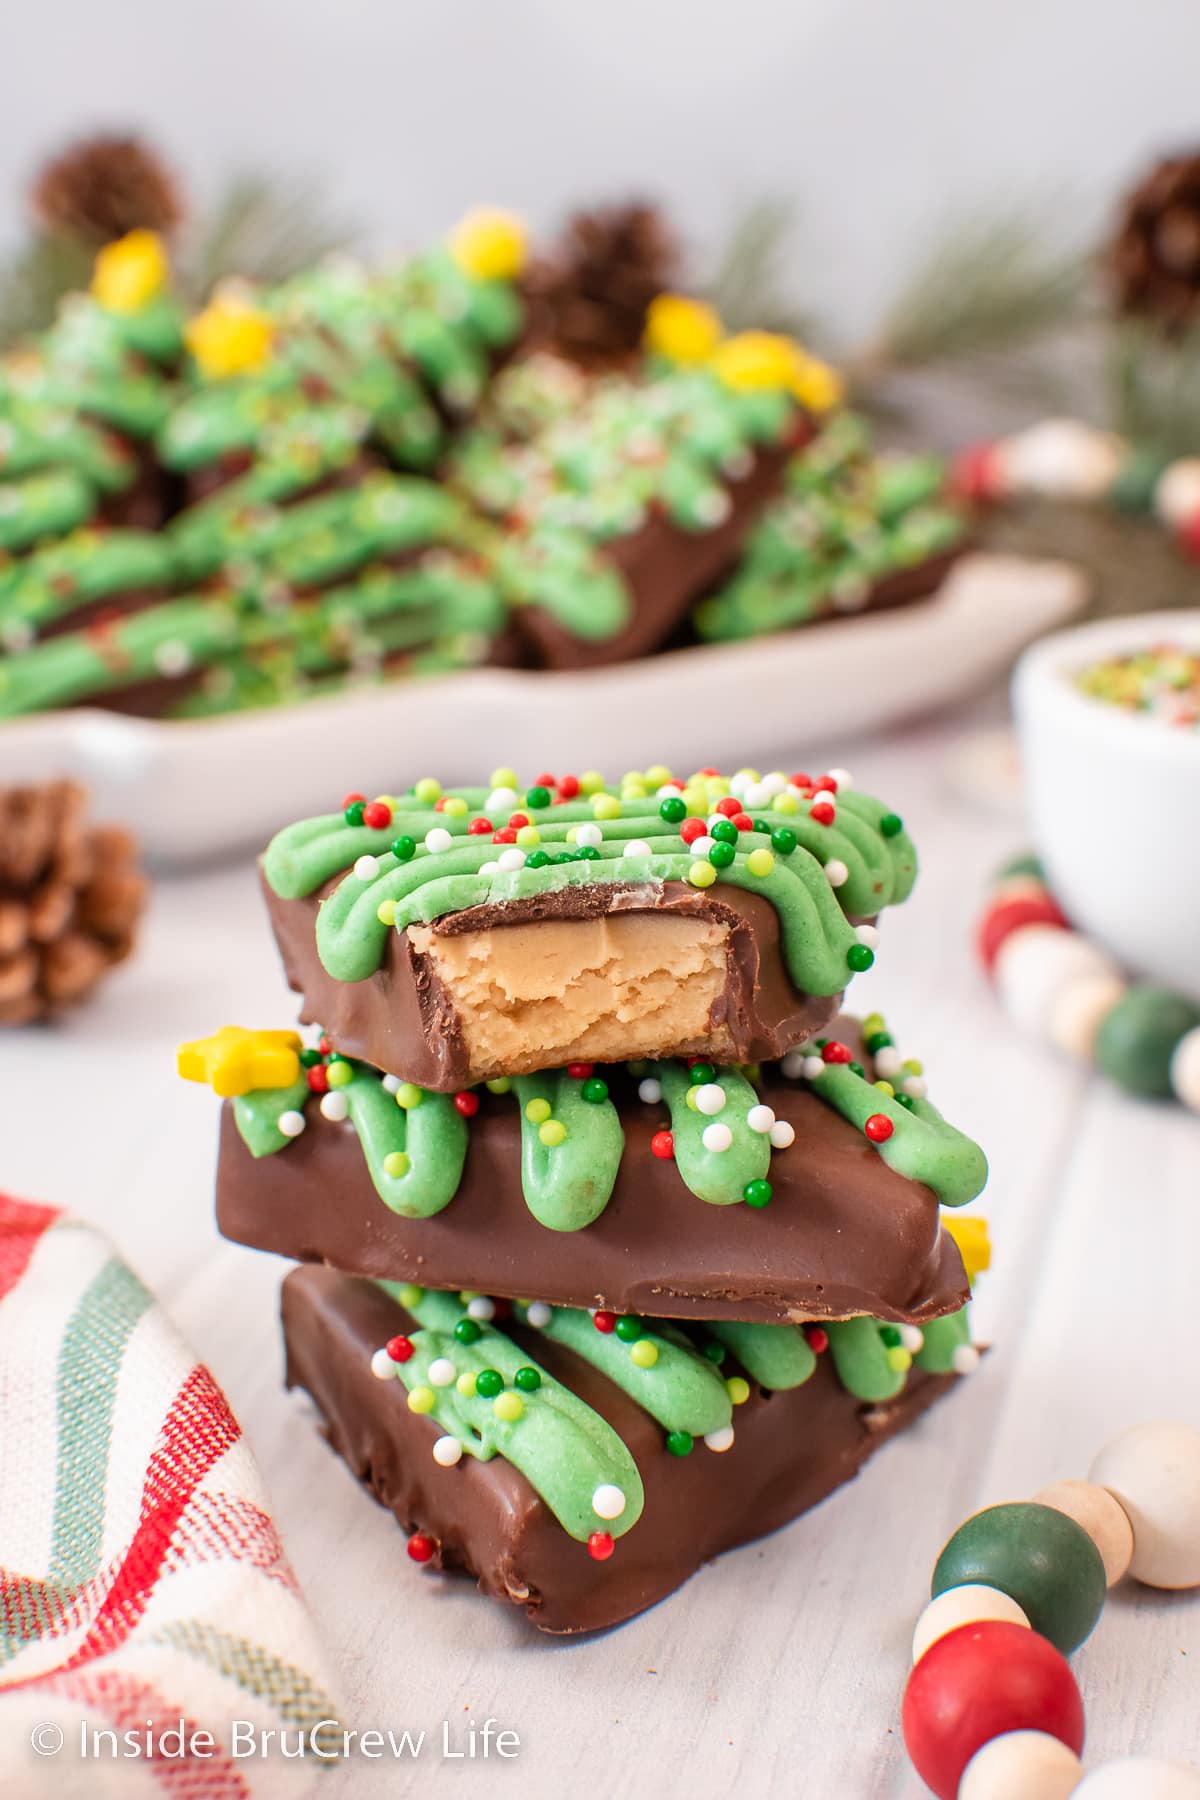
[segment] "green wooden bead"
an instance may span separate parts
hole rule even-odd
[[[931,1588],[933,1598],[953,1587],[980,1582],[1006,1593],[1024,1609],[1032,1627],[1067,1655],[1088,1637],[1098,1620],[1107,1593],[1104,1563],[1092,1539],[1073,1519],[1049,1507],[1033,1503],[1012,1503],[993,1506],[969,1518],[948,1541],[935,1566]]]
[[[1182,1037],[1200,1023],[1200,1010],[1181,996],[1164,989],[1146,985],[1131,986],[1102,1021],[1095,1042],[1095,1060],[1104,1073],[1123,1088],[1142,1095],[1166,1097],[1171,1094],[1170,1069],[1171,1054]]]

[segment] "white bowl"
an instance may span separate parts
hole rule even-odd
[[[1071,678],[1092,662],[1169,642],[1200,652],[1200,609],[1108,619],[1054,634],[1024,652],[1014,676],[1013,697],[1033,839],[1053,891],[1074,924],[1106,946],[1133,972],[1200,999],[1200,731],[1181,729],[1084,695]]]

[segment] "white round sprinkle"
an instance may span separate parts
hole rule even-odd
[[[776,1149],[784,1149],[791,1146],[795,1140],[795,1129],[790,1123],[784,1120],[777,1120],[770,1129],[769,1137],[772,1147]]]
[[[453,1467],[461,1460],[463,1453],[463,1446],[457,1438],[449,1435],[445,1435],[436,1439],[433,1449],[433,1458],[441,1467]]]
[[[767,789],[770,795],[774,797],[784,792],[788,785],[787,776],[781,771],[776,770],[769,773],[763,779],[762,786]]]
[[[715,1116],[725,1108],[727,1098],[724,1089],[716,1082],[699,1085],[693,1090],[696,1110],[707,1116]]]
[[[875,1072],[878,1077],[893,1080],[900,1074],[903,1061],[902,1053],[893,1045],[885,1045],[876,1052],[874,1058]]]
[[[379,861],[376,856],[369,854],[364,854],[357,859],[354,865],[354,874],[361,882],[369,882],[375,879],[379,872]]]
[[[758,1104],[749,1109],[746,1119],[747,1124],[750,1130],[756,1133],[765,1135],[770,1134],[776,1123],[775,1115],[773,1109],[763,1104]]]
[[[626,1497],[619,1487],[610,1483],[602,1483],[594,1491],[592,1497],[592,1509],[599,1518],[609,1520],[619,1518],[626,1509]]]
[[[382,1380],[390,1379],[395,1376],[398,1365],[393,1362],[385,1348],[380,1348],[373,1355],[371,1359],[371,1371],[374,1376]]]
[[[954,1350],[952,1360],[954,1372],[960,1375],[970,1375],[978,1368],[980,1361],[980,1353],[975,1347],[969,1344],[961,1344]]]
[[[909,1076],[901,1085],[901,1091],[911,1098],[916,1099],[921,1099],[925,1097],[927,1092],[927,1085],[923,1077]]]
[[[649,856],[652,852],[649,843],[641,839],[633,839],[625,846],[621,854],[625,857]]]
[[[424,842],[425,847],[430,853],[437,854],[445,852],[451,848],[454,840],[451,833],[445,827],[434,827],[425,835]]]
[[[502,872],[514,872],[522,868],[526,861],[526,852],[520,847],[514,845],[505,847],[498,860],[498,869]]]
[[[725,813],[715,812],[707,816],[706,825],[710,835],[716,826],[724,821],[726,817]]]
[[[467,1309],[468,1316],[473,1320],[480,1323],[487,1323],[493,1319],[495,1312],[495,1303],[490,1297],[481,1295],[472,1298],[468,1304]]]
[[[850,772],[842,768],[833,768],[826,772],[831,779],[837,782],[839,791],[854,788],[854,779]]]
[[[727,1451],[733,1445],[735,1434],[733,1426],[729,1425],[704,1435],[704,1444],[712,1451],[720,1453]]]
[[[713,847],[716,840],[707,834],[703,834],[694,839],[689,848],[692,858],[706,857]]]
[[[400,1078],[391,1074],[387,1074],[382,1077],[381,1085],[386,1092],[393,1095],[397,1092],[402,1083]]]
[[[711,527],[722,523],[732,512],[732,501],[727,493],[722,489],[713,488],[698,496],[695,505],[696,516],[700,522]]]
[[[662,1097],[661,1083],[657,1078],[647,1077],[640,1081],[638,1088],[639,1099],[646,1104],[654,1104],[659,1102]]]
[[[537,1329],[543,1329],[550,1324],[553,1316],[552,1308],[546,1303],[539,1301],[532,1301],[526,1310],[526,1318],[529,1325]]]
[[[803,1068],[804,1078],[810,1081],[814,1081],[822,1075],[826,1066],[822,1057],[816,1055],[805,1057]]]
[[[655,797],[659,800],[670,797],[677,797],[682,795],[683,790],[680,784],[674,781],[665,783],[655,790]]]
[[[448,1358],[435,1358],[428,1367],[428,1378],[431,1384],[436,1387],[448,1387],[454,1383],[457,1371],[453,1362]]]
[[[730,791],[736,797],[741,798],[754,783],[754,777],[747,771],[740,771],[730,779]]]
[[[516,808],[518,801],[518,793],[513,788],[496,788],[488,795],[485,805],[485,816],[490,817],[497,813],[508,813]]]
[[[290,1138],[298,1137],[306,1128],[306,1120],[304,1114],[298,1110],[288,1110],[281,1115],[278,1121],[278,1128],[286,1136]]]
[[[722,1153],[730,1149],[733,1142],[733,1134],[729,1127],[720,1121],[706,1126],[702,1134],[702,1143],[705,1149],[711,1152]]]
[[[750,786],[743,797],[743,804],[748,811],[768,808],[773,796],[765,783],[755,783]]]
[[[349,1102],[343,1090],[329,1090],[322,1097],[320,1103],[320,1112],[325,1119],[334,1122],[341,1122],[348,1116]]]
[[[856,927],[856,936],[859,942],[874,950],[878,946],[880,939],[880,934],[877,928],[869,924],[864,924]]]
[[[844,884],[849,879],[849,868],[841,859],[831,859],[824,864],[824,873],[831,886],[836,888]]]
[[[159,673],[167,677],[177,677],[187,672],[192,664],[192,654],[188,646],[180,640],[170,640],[161,644],[154,653],[153,658],[155,666]]]
[[[599,823],[587,822],[578,827],[575,834],[575,841],[578,846],[599,848],[603,841],[603,833]]]
[[[499,863],[495,860],[489,860],[480,866],[479,873],[482,875],[490,876],[499,872]]]
[[[803,1075],[807,1058],[805,1052],[799,1049],[788,1052],[781,1061],[781,1071],[787,1079],[800,1079]]]
[[[901,1343],[901,1347],[915,1355],[922,1349],[924,1342],[924,1335],[921,1329],[914,1325],[905,1323],[898,1326]]]

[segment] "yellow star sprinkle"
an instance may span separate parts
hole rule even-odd
[[[209,1085],[221,1097],[239,1096],[259,1088],[284,1088],[299,1079],[301,1039],[295,1032],[283,1030],[251,1030],[228,1025],[207,1038],[180,1045],[177,1054],[177,1067],[180,1077]]]
[[[716,347],[711,359],[711,367],[724,384],[736,390],[793,389],[800,353],[794,341],[783,335],[761,331],[745,331],[727,339]]]
[[[236,293],[216,294],[205,310],[191,319],[185,330],[185,341],[201,373],[210,379],[218,380],[261,369],[269,359],[275,330],[270,319]]]
[[[525,228],[519,218],[510,212],[491,208],[476,208],[466,214],[451,234],[450,247],[453,258],[466,274],[482,280],[513,280],[525,267],[527,248]]]
[[[163,291],[169,278],[169,262],[161,238],[152,231],[141,229],[132,231],[101,248],[96,256],[90,290],[94,298],[109,311],[132,314]]]
[[[969,1282],[973,1285],[977,1275],[987,1270],[991,1262],[991,1246],[987,1219],[977,1216],[961,1217],[956,1214],[944,1217],[943,1222],[959,1249]]]
[[[697,364],[707,361],[716,349],[722,334],[721,320],[715,310],[705,303],[675,293],[662,293],[654,298],[647,309],[644,342],[647,349],[679,364]]]

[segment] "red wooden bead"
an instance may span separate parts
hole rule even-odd
[[[516,811],[511,814],[508,821],[508,826],[514,830],[527,826],[530,822],[528,814],[520,811]]]
[[[822,1327],[815,1325],[806,1325],[805,1334],[808,1344],[815,1354],[820,1354],[828,1349],[829,1341],[828,1332]]]
[[[474,1117],[478,1112],[480,1104],[479,1095],[469,1090],[460,1090],[453,1096],[453,1103],[459,1114],[466,1118]]]
[[[407,1544],[407,1553],[412,1560],[420,1564],[428,1563],[433,1557],[437,1548],[436,1540],[426,1534],[418,1532],[409,1537]]]
[[[1184,520],[1177,528],[1177,535],[1181,546],[1192,559],[1200,561],[1200,511],[1196,511]]]
[[[580,791],[580,783],[577,777],[573,775],[566,775],[558,782],[558,789],[559,797],[565,801],[576,797]]]
[[[668,1130],[660,1130],[652,1136],[650,1146],[652,1153],[658,1158],[664,1160],[672,1159],[674,1155],[674,1147],[673,1134]]]
[[[612,1556],[615,1546],[614,1541],[610,1533],[604,1532],[595,1532],[590,1535],[587,1541],[588,1552],[593,1559],[599,1561],[604,1561]]]
[[[1068,1664],[1057,1648],[1029,1628],[1005,1621],[983,1621],[958,1627],[935,1642],[913,1668],[903,1702],[902,1719],[905,1742],[913,1765],[940,1800],[954,1800],[963,1772],[975,1753],[993,1738],[1017,1730],[1035,1730],[1055,1736],[1078,1755],[1084,1742],[1084,1718],[1080,1694]]]
[[[345,810],[350,806],[354,804],[365,802],[365,795],[358,792],[350,792],[344,796],[341,805],[341,810]]]
[[[567,1065],[566,1072],[570,1078],[582,1080],[588,1079],[593,1073],[595,1064],[588,1062],[575,1062]]]
[[[719,799],[714,810],[730,818],[742,810],[741,802],[734,795],[728,795]]]
[[[593,1314],[593,1323],[596,1329],[604,1334],[610,1334],[615,1330],[617,1316],[614,1312],[602,1309]]]
[[[825,801],[817,801],[810,808],[810,817],[814,822],[826,826],[832,825],[836,817],[835,808],[832,803]]]
[[[870,1116],[866,1121],[864,1127],[865,1134],[872,1142],[879,1143],[887,1141],[894,1134],[894,1125],[891,1119],[883,1114],[875,1114]]]
[[[831,1040],[822,1047],[821,1053],[822,1059],[826,1064],[848,1064],[853,1060],[851,1051],[848,1046],[837,1040]]]
[[[392,809],[383,801],[373,801],[364,806],[363,823],[371,829],[383,829],[389,826],[392,820]]]
[[[1069,928],[1069,922],[1053,898],[1046,893],[1040,896],[1021,897],[999,902],[988,908],[979,924],[977,935],[977,948],[982,963],[989,974],[993,969],[1001,946],[1012,933],[1028,925],[1041,924]]]
[[[406,1335],[400,1334],[389,1340],[386,1346],[386,1350],[389,1357],[393,1362],[403,1363],[408,1361],[414,1353],[414,1347],[411,1341]]]
[[[731,816],[732,822],[740,833],[754,830],[754,820],[743,811]]]
[[[306,1070],[306,1080],[308,1088],[315,1093],[323,1094],[329,1090],[328,1070],[324,1064],[316,1064]]]
[[[468,826],[468,834],[481,835],[492,832],[494,828],[491,821],[482,815],[471,820]]]
[[[955,460],[949,473],[948,484],[950,492],[963,499],[976,502],[988,500],[995,496],[1000,486],[1000,466],[995,447],[989,444],[979,444],[965,449]]]
[[[692,817],[683,819],[679,828],[679,834],[685,844],[691,844],[699,837],[705,834],[706,830],[705,822],[701,819]]]

